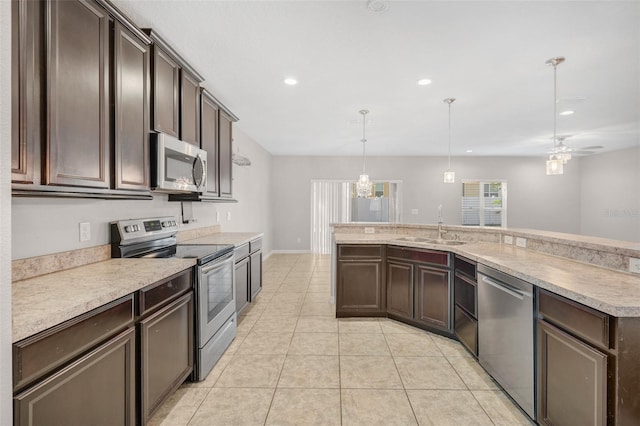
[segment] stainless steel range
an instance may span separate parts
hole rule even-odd
[[[168,258],[172,257],[185,258],[193,258],[197,260],[195,279],[196,319],[196,338],[194,380],[204,380],[236,335],[237,322],[234,281],[234,245],[200,245],[178,244],[175,237],[178,227],[175,217],[158,217],[156,218],[122,220],[111,223],[111,239],[112,257],[133,258]]]

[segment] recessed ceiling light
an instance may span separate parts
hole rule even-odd
[[[417,84],[421,86],[424,86],[429,85],[433,82],[429,79],[428,79],[424,78],[426,79],[421,79],[417,81]]]
[[[284,83],[291,86],[296,85],[298,84],[298,80],[294,78],[290,77],[284,79]]]
[[[571,115],[575,113],[574,112],[573,110],[567,110],[560,112],[560,115],[565,116]]]
[[[468,149],[464,152],[468,153],[472,153],[474,151],[472,149]]]

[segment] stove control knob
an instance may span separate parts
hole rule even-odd
[[[135,233],[136,232],[140,230],[140,229],[139,225],[133,225],[133,229]]]
[[[133,232],[133,227],[129,225],[125,226],[124,229],[125,233]]]

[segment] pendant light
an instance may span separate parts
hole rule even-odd
[[[546,175],[556,175],[563,174],[563,165],[566,161],[564,156],[560,153],[556,152],[558,143],[557,136],[557,102],[558,104],[557,95],[557,66],[566,60],[564,57],[555,57],[546,61],[546,64],[553,66],[554,74],[554,95],[553,112],[554,116],[553,125],[553,139],[554,149],[548,160],[546,162]]]
[[[363,162],[362,173],[359,177],[358,181],[356,184],[356,192],[358,197],[362,198],[366,198],[370,196],[371,192],[371,188],[372,184],[369,177],[366,173],[365,153],[366,135],[365,131],[366,129],[366,115],[370,112],[367,110],[360,110],[359,112],[363,117],[363,134],[361,142],[362,142],[363,152],[362,156]]]
[[[443,183],[455,183],[455,172],[451,170],[451,105],[455,100],[455,98],[448,98],[442,101],[448,105],[448,133],[449,131],[448,140],[448,169],[444,172],[443,179]]]

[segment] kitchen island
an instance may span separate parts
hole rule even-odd
[[[588,424],[640,424],[640,275],[627,272],[631,258],[640,257],[637,244],[536,231],[447,226],[448,241],[437,240],[436,227],[431,225],[410,225],[336,224],[334,228],[334,247],[332,277],[337,316],[388,316],[428,330],[454,337],[455,319],[453,313],[454,300],[453,271],[454,259],[464,258],[534,285],[536,302],[534,316],[536,379],[537,421],[541,424],[561,424],[568,414]],[[526,248],[503,242],[514,241]],[[376,295],[365,294],[367,289]]]

